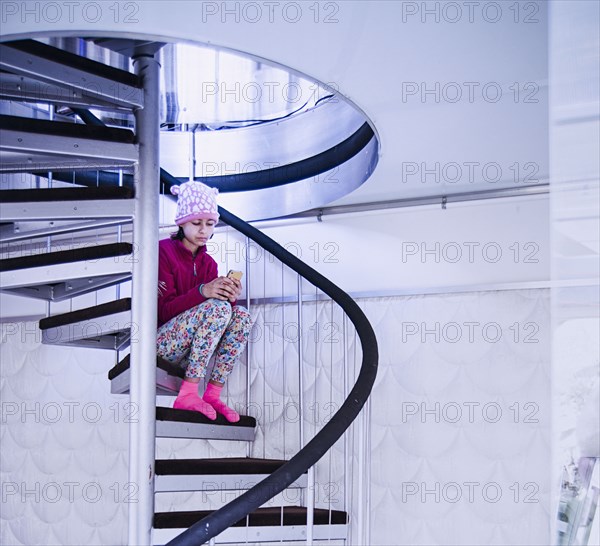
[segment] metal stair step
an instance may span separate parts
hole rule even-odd
[[[246,542],[297,541],[306,539],[307,508],[298,506],[260,508],[224,531],[215,538],[215,543],[222,544],[228,543],[241,544]],[[190,511],[188,512],[170,512],[158,513],[154,516],[153,539],[154,544],[165,544],[177,536],[185,530],[211,513],[211,511]],[[342,511],[316,508],[313,513],[314,519],[313,540],[343,540],[347,538],[348,523],[349,519],[347,513]]]
[[[221,415],[217,415],[216,420],[212,421],[199,412],[176,409],[158,406],[156,413],[156,437],[173,438],[213,439],[226,440],[253,441],[255,436],[256,419],[250,416],[240,415],[240,421],[231,424]]]
[[[143,107],[143,94],[139,77],[134,74],[34,40],[22,40],[0,45],[0,98],[26,102],[45,103],[112,110],[129,110]]]
[[[185,375],[185,370],[176,364],[167,361],[159,356],[157,356],[157,367],[156,380],[157,394],[173,395],[178,393],[182,380]],[[130,383],[130,355],[127,355],[115,366],[108,372],[108,378],[111,382],[111,394],[125,394],[129,393]]]
[[[0,115],[0,172],[33,172],[43,170],[67,170],[126,167],[131,166],[137,162],[139,155],[134,133],[128,129],[87,125],[13,116]]]
[[[55,315],[40,320],[39,327],[42,332],[42,344],[64,345],[112,349],[123,349],[129,342],[132,324],[131,319],[131,298],[124,298],[115,301],[63,314]]]
[[[100,187],[94,188],[78,187],[66,188],[33,189],[19,190],[0,190],[0,201],[2,205],[0,214],[2,222],[13,222],[29,220],[37,221],[50,220],[63,220],[121,218],[132,218],[134,213],[134,194],[132,188],[120,187]]]
[[[271,459],[243,458],[234,458],[202,459],[183,459],[157,460],[155,466],[155,492],[178,491],[201,491],[242,490],[251,488],[283,465],[287,461]],[[303,474],[300,478],[291,484],[290,488],[303,488],[307,486],[307,475]]]
[[[62,251],[44,253],[0,260],[0,284],[1,290],[24,296],[53,301],[59,301],[122,282],[130,278],[133,265],[131,255],[134,246],[129,243],[115,243]]]
[[[96,201],[104,199],[130,199],[134,197],[134,193],[133,188],[126,187],[110,186],[91,187],[89,188],[78,186],[72,187],[51,188],[39,189],[27,189],[5,190],[0,190],[0,198],[3,204],[10,203],[46,202],[75,201],[85,201],[87,200]]]

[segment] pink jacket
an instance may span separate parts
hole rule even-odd
[[[198,288],[200,284],[209,282],[218,277],[218,271],[217,264],[213,258],[206,253],[206,246],[200,247],[195,257],[179,240],[169,238],[159,241],[159,269],[158,278],[159,282],[158,301],[158,323],[159,327],[174,317],[189,309],[207,300],[199,292]]]

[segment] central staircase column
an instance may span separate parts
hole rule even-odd
[[[156,406],[156,339],[157,317],[159,174],[159,64],[155,56],[156,46],[149,49],[139,48],[134,56],[135,73],[141,78],[145,96],[144,108],[135,111],[137,141],[139,146],[139,162],[134,174],[135,202],[135,214],[133,222],[134,252],[133,257],[131,356],[131,377],[130,400],[138,418],[130,424],[129,453],[129,481],[137,491],[137,498],[129,506],[129,545],[134,546],[150,546],[154,509],[155,432]]]

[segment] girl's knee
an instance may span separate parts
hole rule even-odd
[[[209,320],[213,321],[218,329],[224,330],[230,322],[232,317],[233,313],[231,305],[228,301],[218,300],[212,300],[213,306],[211,311],[211,315]]]
[[[232,318],[231,323],[240,325],[244,330],[250,330],[252,326],[253,322],[252,318],[248,310],[241,306],[233,306]]]
[[[207,316],[212,316],[217,318],[221,318],[229,320],[232,314],[232,309],[231,304],[227,301],[220,300],[212,298],[206,301],[199,306],[199,311]]]
[[[234,318],[239,318],[244,321],[252,321],[251,316],[249,312],[245,307],[236,305],[233,309],[232,314]]]

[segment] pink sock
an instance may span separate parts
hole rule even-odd
[[[232,422],[236,422],[240,420],[239,414],[220,400],[220,396],[223,386],[218,386],[208,382],[205,392],[203,396],[203,400],[211,405],[217,413],[223,414],[227,421]]]
[[[212,420],[216,420],[216,412],[212,405],[204,401],[198,394],[198,383],[188,382],[190,381],[182,381],[179,393],[173,405],[173,409],[180,409],[199,412]]]

